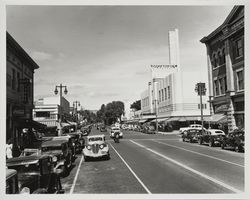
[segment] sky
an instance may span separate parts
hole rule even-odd
[[[100,108],[102,104],[119,100],[125,103],[127,113],[130,104],[140,99],[140,95],[146,88],[151,76],[150,71],[150,65],[169,63],[168,40],[168,30],[179,29],[180,64],[182,71],[199,71],[201,81],[207,78],[207,71],[206,48],[199,40],[210,33],[223,23],[234,6],[57,6],[52,6],[8,5],[6,9],[7,19],[7,30],[41,68],[35,70],[34,89],[35,100],[43,97],[54,96],[55,86],[61,83],[67,86],[68,92],[66,96],[72,106],[73,101],[79,101],[84,109],[96,110]]]

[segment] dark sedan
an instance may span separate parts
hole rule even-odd
[[[190,143],[197,142],[198,140],[198,138],[202,131],[198,129],[189,129],[185,131],[184,132],[182,136],[182,139],[185,143],[185,141],[189,141]]]
[[[231,148],[235,150],[237,152],[244,152],[245,150],[245,136],[244,138],[245,133],[243,129],[237,129],[235,130],[224,137],[222,141],[221,146],[222,149],[227,148]]]

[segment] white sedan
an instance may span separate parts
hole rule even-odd
[[[86,142],[85,148],[83,149],[83,153],[85,161],[92,157],[92,158],[96,158],[105,157],[106,159],[110,159],[109,149],[108,145],[105,141],[105,136],[103,135],[95,135],[91,136],[88,136]]]

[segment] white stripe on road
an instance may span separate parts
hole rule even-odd
[[[188,166],[181,163],[164,155],[157,152],[145,146],[131,140],[129,140],[133,143],[153,153],[171,162],[172,162],[177,165],[198,175],[215,183],[223,187],[236,193],[241,193],[244,191],[241,191],[233,187],[222,182],[207,175],[189,167]]]
[[[208,154],[199,153],[195,151],[190,150],[180,147],[174,145],[166,144],[166,143],[155,140],[152,141],[154,141],[161,144],[172,147],[183,150],[189,152],[200,155],[211,158],[217,160],[228,163],[234,165],[241,167],[245,168],[243,167],[245,166],[232,162],[226,160],[211,156],[207,155]]]
[[[72,186],[70,190],[70,194],[72,194],[74,190],[75,186],[78,176],[80,169],[80,167],[82,163],[83,159],[83,155],[82,155],[78,168],[75,176],[74,179]]]
[[[148,194],[152,194],[151,193],[147,187],[145,185],[135,173],[127,163],[117,151],[113,146],[111,143],[109,143],[110,145],[120,158],[128,168],[138,181],[147,192]]]

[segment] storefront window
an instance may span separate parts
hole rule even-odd
[[[214,86],[215,96],[219,96],[219,84],[218,80],[215,80],[214,82]]]
[[[238,72],[237,73],[237,78],[238,90],[243,90],[244,88],[244,79],[243,70]]]

